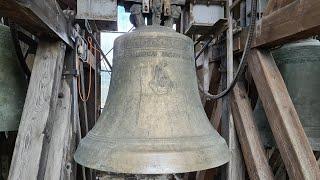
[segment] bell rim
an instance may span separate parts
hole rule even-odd
[[[185,141],[175,144],[167,144],[161,145],[157,144],[150,148],[147,144],[140,145],[120,143],[117,143],[113,148],[111,144],[99,142],[99,148],[95,147],[93,139],[87,137],[81,141],[74,156],[76,162],[86,167],[102,171],[118,173],[139,174],[168,174],[183,173],[208,169],[220,166],[228,162],[230,157],[230,152],[226,143],[222,137],[217,137],[213,135],[210,142],[206,141],[206,138],[202,141],[195,144],[194,141]],[[190,144],[194,145],[190,148]]]
[[[135,167],[127,168],[123,166],[120,168],[114,167],[120,164],[124,164],[121,161],[126,161],[126,158],[120,158],[123,160],[119,161],[113,161],[107,166],[103,164],[96,163],[98,161],[93,161],[95,158],[94,157],[101,157],[95,153],[92,153],[93,156],[87,155],[81,157],[81,151],[85,150],[85,147],[81,144],[81,142],[74,155],[74,160],[79,164],[89,168],[107,172],[119,173],[132,174],[170,174],[183,173],[204,170],[213,168],[218,167],[229,162],[230,154],[231,154],[225,141],[220,141],[219,144],[212,145],[205,147],[199,147],[192,151],[180,152],[172,151],[172,156],[168,155],[171,152],[166,152],[166,157],[156,162],[155,164],[158,168],[143,168]],[[141,152],[140,156],[136,154],[134,158],[138,159],[148,158],[151,159],[156,157],[145,152]],[[196,163],[193,161],[190,162],[187,157],[191,158],[190,154],[196,155],[193,160],[197,160],[201,163]],[[128,156],[128,153],[121,153],[112,159],[119,159],[120,156],[124,155]],[[169,164],[168,162],[173,160],[178,157],[184,157],[178,159],[181,161],[175,161]],[[145,162],[139,164],[150,164],[150,160],[145,160]],[[129,157],[127,162],[130,162]],[[90,161],[93,163],[86,163]],[[159,157],[164,155],[160,154]]]

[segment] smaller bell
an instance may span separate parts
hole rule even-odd
[[[19,125],[24,103],[27,87],[27,83],[23,72],[21,67],[20,67],[13,43],[9,27],[0,24],[0,132],[7,131],[13,131],[18,130]]]
[[[313,150],[318,151],[320,150],[320,97],[318,93],[320,92],[320,82],[318,78],[320,75],[320,41],[313,39],[309,39],[285,45],[282,47],[273,51],[272,54],[283,78],[289,93],[300,119],[302,125],[304,129]],[[257,125],[261,134],[261,137],[264,145],[268,147],[275,146],[275,142],[261,102],[262,101],[258,100],[254,113]]]

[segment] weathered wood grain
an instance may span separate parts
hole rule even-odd
[[[222,100],[220,99],[217,100],[217,105],[215,111],[214,111],[210,121],[213,126],[216,130],[219,130],[220,125],[221,121],[222,111]]]
[[[79,111],[77,81],[77,77],[69,73],[73,71],[77,68],[76,63],[77,59],[76,58],[77,52],[76,50],[72,50],[66,54],[65,67],[65,71],[64,69],[65,74],[63,77],[67,82],[70,88],[71,93],[72,97],[71,116],[72,128],[73,129],[72,134],[70,145],[69,145],[71,149],[70,150],[68,154],[67,159],[71,162],[70,167],[71,172],[70,179],[70,180],[74,180],[79,179],[86,180],[85,168],[83,167],[79,168],[82,171],[78,172],[78,166],[76,162],[74,161],[73,157],[76,150],[77,145],[81,139],[82,137],[81,133],[81,129],[79,117]],[[68,168],[68,170],[66,173],[70,172]],[[65,178],[69,178],[70,177],[65,177]]]
[[[281,9],[281,8],[286,6],[287,5],[288,5],[294,1],[296,0],[269,0],[269,1],[263,14],[265,16],[266,16],[279,9]]]
[[[210,74],[209,77],[211,80],[210,79],[209,89],[209,93],[213,94],[217,94],[219,89],[220,79],[219,64],[216,62],[214,62],[209,64],[209,70]],[[215,110],[216,112],[217,105],[217,101],[207,100],[204,108],[207,115],[209,119],[212,119],[212,115],[213,117]],[[211,59],[212,55],[208,57],[209,61]]]
[[[68,176],[65,172],[67,167],[70,162],[67,158],[68,153],[70,149],[70,139],[72,131],[71,116],[71,100],[72,102],[71,96],[70,89],[66,81],[62,81],[61,91],[60,92],[60,96],[57,103],[57,108],[54,117],[54,121],[51,139],[50,146],[48,154],[48,159],[45,172],[45,180],[56,180],[63,179]]]
[[[288,5],[264,17],[258,21],[256,28],[256,35],[253,43],[253,47],[264,46],[274,46],[293,41],[309,37],[314,35],[318,35],[320,30],[320,10],[319,12],[320,5],[320,1],[314,0],[296,0]]]
[[[318,35],[320,31],[320,10],[319,12],[320,5],[320,1],[316,0],[283,0],[286,2],[284,7],[271,12],[267,15],[263,16],[260,20],[257,21],[256,30],[252,44],[252,48],[264,47],[264,48],[277,46],[282,45],[286,43],[308,38],[312,36]],[[234,51],[237,52],[242,52],[244,48],[248,32],[247,29],[243,29],[240,34],[236,34],[237,37],[234,42],[237,46],[235,46]]]
[[[283,79],[270,52],[262,50],[254,49],[249,56],[248,63],[249,68],[255,83],[269,122],[270,126],[288,173],[290,179],[297,180],[305,179],[308,180],[320,179],[320,171],[306,135],[301,124],[297,113],[288,92]]]
[[[87,135],[87,134],[89,131],[88,116],[87,101],[84,101],[80,100],[79,104],[83,105],[81,107],[80,105],[79,112],[81,128],[81,133],[83,136]],[[80,64],[79,71],[81,78],[80,82],[81,84],[80,86],[83,98],[86,98],[87,96],[87,94],[85,88],[85,79],[83,63],[81,61]],[[87,175],[86,179],[91,180],[92,178],[92,173],[93,173],[91,169],[87,168],[85,168],[86,172],[85,174]]]
[[[238,82],[233,89],[231,93],[231,103],[233,116],[236,129],[244,158],[249,176],[251,180],[273,180],[274,176],[270,167],[266,156],[264,150],[260,137],[258,130],[255,124],[253,115],[252,110],[249,99],[246,93],[243,83]]]
[[[81,104],[79,111],[80,111],[80,119],[82,130],[82,135],[84,136],[89,132],[88,121],[87,105],[87,101],[82,101],[80,98],[79,103],[80,104]],[[83,63],[81,62],[79,62],[79,71],[81,79],[81,80],[77,82],[82,84],[80,85],[81,93],[84,99],[86,99],[87,95],[86,89],[85,86],[85,79]]]
[[[31,32],[38,37],[43,38],[60,39],[66,43],[71,47],[73,47],[73,43],[71,39],[72,31],[72,24],[68,21],[63,12],[60,8],[59,4],[54,0],[0,0],[0,16],[8,17],[16,23],[22,26],[27,30]]]
[[[240,146],[236,132],[233,118],[230,107],[230,96],[227,96],[224,102],[223,111],[227,112],[222,116],[226,116],[226,118],[222,118],[221,124],[221,128],[222,136],[225,138],[230,150],[231,154],[230,160],[224,167],[223,173],[225,173],[226,180],[232,180],[236,179],[240,180],[245,179],[245,168],[242,155]],[[228,3],[227,14],[228,23],[227,38],[226,42],[227,46],[227,88],[232,83],[234,74],[233,46],[233,16],[230,8],[234,0],[228,0],[227,3]]]
[[[10,180],[33,179],[43,179],[47,158],[49,145],[51,138],[51,133],[58,96],[58,92],[60,85],[62,69],[66,46],[60,42],[42,42],[39,43],[30,80],[30,82],[26,98],[14,151],[8,179]]]

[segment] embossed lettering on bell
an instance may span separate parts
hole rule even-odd
[[[87,167],[104,171],[137,174],[163,174],[180,173],[208,169],[222,165],[229,161],[229,152],[226,142],[210,124],[203,109],[200,99],[197,84],[194,63],[193,43],[191,39],[168,28],[156,26],[146,26],[121,36],[115,40],[113,68],[109,92],[104,110],[96,125],[80,143],[75,155],[75,161]]]

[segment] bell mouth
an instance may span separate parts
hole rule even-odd
[[[78,163],[89,168],[95,169],[108,172],[132,174],[168,174],[183,173],[208,169],[220,166],[228,162],[229,161],[230,153],[226,144],[222,138],[215,138],[211,135],[210,137],[193,137],[173,139],[167,140],[165,141],[157,139],[156,141],[149,140],[135,140],[131,141],[124,140],[108,141],[96,137],[86,136],[80,143],[74,157]]]

